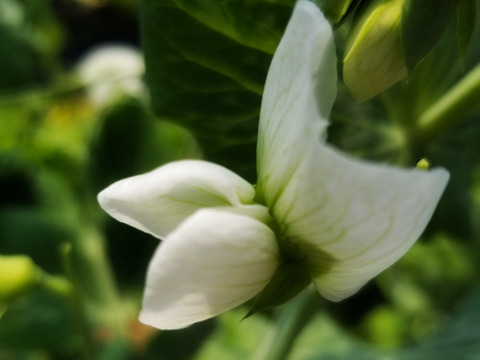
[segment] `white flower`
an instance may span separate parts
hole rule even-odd
[[[255,188],[237,175],[222,167],[205,161],[181,161],[168,164],[146,174],[122,180],[110,186],[99,194],[100,205],[115,218],[164,240],[151,261],[140,320],[161,329],[181,328],[224,312],[250,299],[281,281],[281,271],[304,271],[324,297],[336,301],[353,294],[367,282],[402,256],[421,234],[430,218],[448,180],[448,173],[442,169],[427,171],[419,169],[405,170],[351,159],[324,143],[327,121],[336,93],[336,60],[331,28],[316,6],[305,0],[299,0],[272,62],[265,87],[260,117],[257,157],[258,184]]]
[[[100,107],[108,105],[126,95],[131,96],[140,97],[144,96],[145,90],[141,77],[144,72],[144,65],[142,56],[138,49],[124,45],[109,44],[94,48],[83,57],[76,66],[76,72],[81,81],[88,86],[88,95],[92,103]]]

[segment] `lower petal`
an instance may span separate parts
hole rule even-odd
[[[278,250],[275,236],[270,228],[252,217],[230,211],[226,208],[200,209],[168,236],[167,240],[159,246],[149,266],[145,295],[140,320],[145,323],[161,329],[178,329],[215,316],[242,304],[256,295],[264,288],[273,275],[278,263]]]

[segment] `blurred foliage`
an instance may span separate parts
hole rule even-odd
[[[135,359],[248,359],[272,329],[278,313],[287,306],[240,321],[246,312],[242,307],[218,318],[180,331],[160,332],[136,322],[146,267],[159,241],[106,217],[95,202],[98,191],[115,180],[147,171],[171,160],[202,157],[223,164],[254,183],[256,132],[264,80],[274,51],[290,15],[294,1],[223,1],[123,0],[1,0],[0,5],[0,45],[5,53],[0,59],[0,255],[27,255],[47,273],[66,277],[75,290],[72,296],[35,286],[11,304],[0,304],[0,359]],[[460,0],[456,19],[443,8],[435,9],[444,15],[434,36],[421,39],[431,51],[414,51],[409,61],[414,65],[408,79],[369,101],[358,104],[342,84],[332,114],[328,141],[353,156],[411,167],[424,156],[435,166],[444,166],[451,172],[451,181],[436,214],[425,235],[402,260],[348,301],[328,305],[316,313],[294,346],[290,359],[471,359],[480,353],[479,323],[480,185],[479,153],[480,107],[461,114],[462,122],[428,139],[416,137],[414,122],[480,61],[480,29],[474,24],[479,17],[478,1]],[[124,43],[138,48],[138,31],[141,27],[146,67],[145,79],[150,88],[150,96],[126,94],[108,103],[98,104],[89,97],[91,84],[82,82],[76,71],[77,62],[90,50],[108,43]],[[359,1],[317,1],[342,18],[336,31],[339,59]],[[413,6],[433,6],[439,2],[410,2]],[[413,20],[408,32],[417,32],[418,23]]]
[[[67,300],[54,294],[43,291],[35,291],[28,296],[24,297],[9,307],[2,316],[0,330],[0,346],[18,350],[33,350],[40,349],[57,354],[63,354],[74,357],[78,355],[82,348],[82,340],[75,325],[75,315]]]
[[[405,54],[405,61],[410,71],[428,54],[438,41],[445,30],[458,5],[461,0],[443,0],[439,1],[427,0],[421,1],[411,0],[407,0],[403,11],[407,16],[402,17],[402,41]]]

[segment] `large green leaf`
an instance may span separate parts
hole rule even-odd
[[[270,61],[289,18],[294,1],[287,0],[274,2],[270,1],[217,0],[213,1],[185,0],[142,0],[142,35],[146,65],[146,77],[150,90],[153,109],[158,116],[172,120],[187,127],[194,132],[208,159],[227,166],[250,180],[255,180],[255,152],[257,125],[263,87]]]
[[[429,340],[416,347],[400,353],[397,359],[424,360],[434,359],[438,360],[461,359],[477,359],[480,352],[480,313],[478,310],[480,302],[480,289],[476,288],[468,297],[459,304],[454,315],[445,327]]]
[[[468,50],[470,46],[474,33],[476,21],[477,7],[477,0],[462,0],[458,6],[457,17],[458,38],[460,54],[464,57]]]
[[[436,229],[446,230],[458,237],[465,239],[469,239],[472,234],[471,199],[471,194],[470,189],[472,173],[475,168],[480,162],[480,145],[478,141],[480,134],[480,122],[478,121],[479,111],[476,115],[457,128],[453,130],[440,142],[431,147],[429,155],[433,162],[446,167],[451,172],[451,177],[444,195],[439,204],[436,215],[432,220],[430,227]]]
[[[410,71],[422,60],[435,45],[443,33],[452,17],[460,0],[408,0],[404,9],[404,13],[402,17],[401,32],[402,43],[404,48],[406,64]]]

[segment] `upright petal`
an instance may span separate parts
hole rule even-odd
[[[258,191],[267,203],[273,203],[287,182],[310,143],[303,140],[313,137],[318,140],[323,136],[332,105],[336,95],[336,59],[332,33],[329,23],[314,4],[305,0],[298,1],[284,35],[276,51],[270,67],[265,87],[261,110],[257,151]]]
[[[167,164],[151,172],[121,180],[113,184],[101,192],[98,196],[99,203],[106,212],[116,219],[160,238],[164,238],[184,220],[200,208],[205,207],[239,205],[252,203],[255,192],[253,186],[234,173],[223,167],[209,162],[196,160],[185,160]]]
[[[273,216],[281,225],[281,235],[298,246],[301,252],[305,254],[308,267],[319,292],[326,298],[337,301],[353,294],[368,281],[400,258],[420,236],[429,221],[448,180],[448,172],[442,169],[437,169],[430,171],[415,169],[408,170],[354,160],[324,145],[317,142],[300,163],[292,178],[273,207]]]
[[[269,208],[278,226],[280,240],[292,242],[305,257],[306,264],[317,288],[327,299],[340,300],[354,293],[369,280],[400,258],[421,234],[429,220],[448,180],[448,173],[441,169],[432,171],[406,170],[354,160],[330,148],[321,141],[336,91],[335,53],[330,26],[313,3],[301,0],[297,4],[285,34],[273,59],[267,80],[260,120],[258,149],[258,196]]]
[[[140,320],[145,323],[161,329],[178,329],[215,316],[239,305],[250,299],[263,289],[274,273],[278,262],[278,251],[274,233],[264,224],[248,216],[230,212],[228,208],[201,209],[169,235],[167,240],[159,246],[149,266],[145,295]]]

